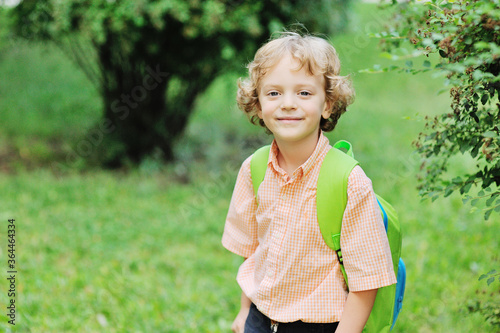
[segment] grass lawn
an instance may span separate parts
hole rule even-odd
[[[234,280],[241,259],[224,250],[220,244],[225,216],[239,165],[256,147],[270,139],[262,130],[251,125],[234,106],[235,74],[218,79],[200,100],[185,135],[178,145],[179,163],[164,167],[150,161],[129,172],[76,169],[61,175],[52,173],[50,163],[54,156],[60,159],[100,116],[98,94],[81,73],[58,52],[44,47],[20,45],[0,55],[0,159],[4,172],[0,174],[0,220],[5,222],[0,230],[0,255],[6,276],[7,244],[7,219],[16,218],[17,311],[16,326],[9,325],[4,314],[0,323],[1,332],[228,332],[239,307],[239,288]],[[477,277],[500,265],[498,256],[500,227],[498,214],[483,222],[481,212],[472,213],[456,195],[433,202],[419,200],[416,176],[421,162],[410,145],[423,126],[422,117],[438,113],[449,106],[448,96],[435,94],[442,87],[441,80],[428,74],[416,75],[391,73],[367,74],[357,71],[387,61],[378,57],[377,41],[364,36],[382,26],[383,14],[376,12],[374,5],[357,5],[353,32],[331,38],[343,61],[343,74],[351,74],[357,94],[356,101],[340,121],[337,130],[327,135],[332,141],[342,138],[352,142],[358,159],[373,182],[376,191],[394,205],[399,214],[404,234],[403,253],[408,272],[405,302],[394,332],[498,332],[498,328],[489,325],[481,314],[468,311],[477,302],[500,301],[497,283],[489,287]],[[466,172],[469,161],[465,158],[457,158],[449,173]],[[6,314],[8,284],[4,278],[0,286],[0,306]]]

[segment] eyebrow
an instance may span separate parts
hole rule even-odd
[[[266,84],[261,87],[262,90],[277,88],[281,88],[283,86],[279,84]],[[306,88],[310,89],[314,88],[314,86],[313,84],[309,84],[301,83],[296,85],[295,84],[294,88]]]

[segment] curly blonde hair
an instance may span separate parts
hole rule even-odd
[[[259,49],[256,53],[253,61],[247,65],[249,77],[244,79],[240,78],[238,84],[237,102],[240,109],[245,112],[253,124],[258,124],[267,129],[262,119],[257,116],[260,106],[258,96],[261,81],[271,67],[277,64],[285,55],[289,54],[301,63],[297,70],[304,68],[312,75],[324,75],[326,100],[331,107],[331,116],[327,119],[321,118],[320,127],[323,131],[333,131],[340,117],[346,110],[347,106],[354,101],[354,91],[348,77],[340,76],[340,61],[334,47],[322,38],[309,35],[304,35],[294,32],[282,32],[277,38],[273,38]]]

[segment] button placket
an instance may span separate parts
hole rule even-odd
[[[268,265],[265,279],[267,283],[272,284],[272,280],[276,279],[279,261],[279,257],[285,236],[286,223],[285,214],[284,212],[287,204],[286,202],[289,184],[282,182],[284,183],[279,184],[279,192],[278,194],[281,199],[276,202],[277,207],[275,207],[277,213],[271,225],[270,236],[271,243],[269,249],[267,261]]]

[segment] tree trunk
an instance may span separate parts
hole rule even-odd
[[[196,97],[205,90],[218,72],[215,65],[207,64],[198,65],[195,61],[199,55],[195,51],[194,43],[203,46],[201,41],[194,40],[192,46],[180,40],[156,36],[145,32],[145,35],[154,40],[160,51],[153,55],[142,51],[146,46],[135,44],[133,53],[120,52],[123,42],[118,35],[109,34],[105,43],[97,45],[100,68],[102,75],[101,89],[104,102],[104,122],[108,122],[110,130],[106,137],[98,158],[104,166],[113,168],[120,167],[127,160],[138,163],[146,156],[160,153],[162,159],[168,162],[173,160],[173,146],[176,138],[181,135],[188,122]],[[206,50],[217,44],[212,40],[205,40]],[[172,49],[177,57],[172,59]],[[172,22],[170,28],[176,28]],[[145,39],[145,45],[149,42]]]

